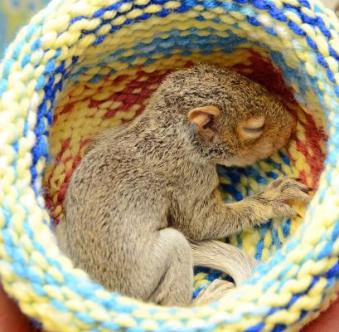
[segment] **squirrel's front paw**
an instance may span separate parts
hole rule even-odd
[[[290,206],[293,201],[298,201],[307,202],[310,200],[310,196],[308,194],[310,190],[307,186],[293,179],[287,178],[281,178],[274,181],[266,187],[262,193],[258,195],[258,199],[260,200],[262,204],[267,205],[271,214],[270,218],[279,217],[293,217],[297,214],[293,207]]]

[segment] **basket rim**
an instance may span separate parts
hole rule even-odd
[[[75,35],[82,29],[92,29],[82,27],[76,13],[90,14],[90,21],[101,19],[106,12],[100,5],[109,1],[81,0],[74,8],[60,0],[55,0],[34,17],[29,25],[22,30],[7,51],[0,67],[0,114],[7,125],[0,141],[4,149],[0,156],[5,158],[3,170],[5,196],[0,197],[2,216],[0,249],[2,253],[0,263],[0,276],[6,290],[17,301],[25,313],[41,321],[48,329],[68,331],[72,325],[81,331],[88,328],[111,329],[134,328],[156,330],[212,330],[218,327],[228,326],[230,331],[248,327],[273,329],[281,320],[292,325],[302,324],[318,309],[334,288],[334,280],[338,274],[337,259],[339,247],[336,241],[339,211],[336,207],[334,181],[336,169],[339,119],[335,113],[338,105],[339,89],[335,90],[338,85],[338,66],[332,65],[339,57],[333,45],[339,34],[338,21],[316,1],[313,5],[313,11],[308,8],[309,4],[306,0],[249,1],[245,0],[224,1],[234,5],[234,12],[246,16],[265,12],[274,20],[279,21],[279,15],[292,8],[285,28],[290,30],[287,36],[307,40],[308,51],[324,58],[326,66],[320,61],[320,70],[330,81],[334,76],[334,83],[326,82],[323,89],[319,88],[323,106],[328,112],[330,138],[328,144],[328,155],[319,188],[306,217],[308,227],[304,227],[278,252],[271,257],[250,281],[239,289],[239,293],[211,305],[193,309],[165,308],[143,303],[112,293],[104,291],[102,287],[90,281],[85,273],[73,267],[70,261],[60,253],[49,228],[49,218],[43,207],[40,178],[44,163],[41,157],[34,161],[34,152],[38,155],[43,148],[40,141],[36,141],[35,113],[44,97],[44,82],[39,81],[38,71],[44,68],[46,77],[54,71],[48,71],[48,63],[37,63],[37,68],[29,68],[34,59],[23,56],[26,44],[35,47],[34,52],[56,46],[61,37],[55,32],[74,26]],[[311,303],[307,306],[299,305],[296,309],[278,293],[263,292],[256,283],[262,282],[263,276],[273,270],[280,273],[287,263],[282,264],[287,259],[300,269],[291,276],[291,285],[287,290],[295,297]],[[110,12],[123,16],[131,11],[131,3],[126,0],[119,3],[109,0]],[[136,0],[134,4],[141,4],[144,14],[153,11],[170,1],[165,0],[153,3],[149,0]],[[22,138],[11,124],[21,120],[28,122]],[[194,10],[184,2],[179,2],[182,6],[173,9],[166,17],[177,14],[178,8],[184,7],[180,15]],[[35,174],[32,186],[28,186],[26,181],[32,176],[31,162],[35,162]],[[207,1],[202,8],[206,12],[213,12],[214,7],[222,8],[213,2],[209,8]],[[33,89],[24,90],[28,76],[36,83]],[[15,248],[24,231],[30,232],[20,248]],[[316,247],[323,248],[313,257],[307,257],[306,252]],[[28,162],[20,168],[20,173],[15,173],[19,157]],[[308,314],[295,321],[294,316],[305,310]],[[323,280],[310,288],[313,276]],[[60,20],[50,20],[62,13],[65,17]],[[12,149],[17,140],[22,150]],[[42,272],[48,275],[42,283],[33,281],[43,279]],[[37,267],[39,278],[35,276],[32,267]],[[274,313],[275,309],[282,311],[282,317]],[[270,306],[275,295],[276,307]],[[332,193],[328,193],[327,186],[332,185]],[[27,256],[33,256],[33,261],[27,261]],[[313,259],[315,268],[308,266]],[[26,261],[27,266],[17,266]],[[60,288],[60,294],[56,294],[56,288]],[[28,72],[18,73],[20,69]],[[38,151],[32,150],[39,145]],[[16,183],[18,192],[13,187]],[[21,110],[23,104],[27,109]],[[298,24],[301,19],[304,23]]]

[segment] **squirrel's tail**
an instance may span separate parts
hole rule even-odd
[[[211,268],[221,271],[231,276],[237,286],[252,276],[254,269],[257,264],[257,261],[238,248],[229,244],[220,241],[212,240],[208,240],[206,241],[190,241],[193,257],[193,265]]]

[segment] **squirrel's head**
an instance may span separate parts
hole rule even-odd
[[[268,157],[285,145],[289,139],[295,127],[295,118],[286,109],[277,97],[273,96],[262,86],[235,72],[209,65],[199,65],[192,68],[178,71],[168,76],[157,92],[152,102],[153,106],[162,99],[161,110],[168,109],[163,120],[183,123],[191,129],[193,143],[203,155],[218,163],[228,166],[244,166]]]

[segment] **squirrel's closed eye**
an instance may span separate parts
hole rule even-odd
[[[238,133],[241,139],[244,140],[251,140],[259,138],[263,133],[264,132],[265,124],[265,117],[261,116],[259,117],[255,117],[239,123],[238,128]]]

